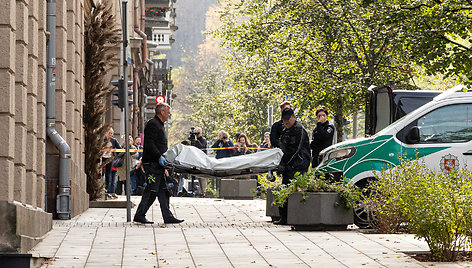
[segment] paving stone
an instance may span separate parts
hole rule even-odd
[[[356,230],[329,232],[311,232],[291,231],[291,227],[273,225],[265,214],[265,200],[230,200],[199,198],[174,198],[170,199],[174,216],[186,220],[181,224],[166,225],[163,222],[159,206],[156,202],[147,213],[147,218],[153,220],[156,224],[148,225],[126,222],[126,209],[102,208],[91,208],[69,221],[53,221],[53,230],[30,252],[36,256],[54,257],[44,267],[216,267],[377,267],[427,267],[431,265],[438,267],[470,267],[469,263],[462,262],[450,263],[421,263],[407,256],[403,251],[423,251],[428,250],[427,244],[410,234],[392,235],[369,234]],[[132,196],[132,201],[139,205],[140,198]],[[124,196],[119,196],[118,201],[126,200]],[[132,211],[132,217],[136,210],[136,206]]]

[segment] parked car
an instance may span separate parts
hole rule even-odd
[[[431,101],[406,115],[370,137],[351,140],[332,145],[320,153],[322,159],[315,171],[319,174],[324,174],[338,178],[345,178],[349,181],[361,187],[365,187],[374,176],[374,172],[393,167],[399,164],[401,158],[413,159],[417,157],[423,160],[427,167],[436,171],[442,170],[446,172],[463,168],[472,169],[472,94],[465,86],[459,85],[437,96]],[[361,207],[354,211],[357,225],[362,226],[367,224],[368,211]]]

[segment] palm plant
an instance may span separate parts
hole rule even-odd
[[[87,190],[90,200],[96,200],[101,196],[103,187],[101,171],[105,163],[100,162],[104,149],[103,138],[109,126],[103,124],[103,117],[108,108],[106,106],[104,102],[106,98],[110,98],[113,89],[105,79],[108,72],[119,64],[114,62],[113,58],[115,54],[113,50],[120,43],[120,29],[117,27],[112,7],[112,1],[100,1],[95,4],[93,0],[85,1],[85,19],[84,23],[85,33],[84,41],[85,53],[85,103],[83,121],[85,133],[85,172],[87,176]]]

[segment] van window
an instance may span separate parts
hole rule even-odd
[[[472,104],[458,104],[441,107],[431,112],[418,119],[417,124],[420,131],[420,143],[455,143],[466,142],[472,140]]]
[[[412,97],[404,96],[406,97],[402,97],[398,98],[398,103],[396,104],[396,108],[394,116],[394,120],[398,119],[420,107],[429,102],[433,99],[430,96],[426,97],[417,97],[419,96]]]

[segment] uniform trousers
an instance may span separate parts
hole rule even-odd
[[[286,185],[290,184],[290,180],[294,179],[294,176],[297,171],[293,170],[284,170],[282,173],[282,184]],[[286,200],[284,204],[284,205],[279,207],[279,212],[281,220],[286,222],[287,221],[288,207],[288,200]]]

